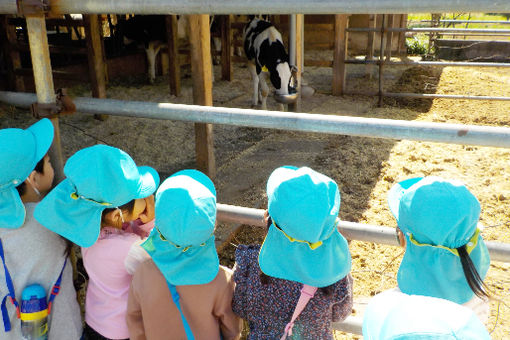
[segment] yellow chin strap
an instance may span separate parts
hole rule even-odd
[[[453,248],[449,248],[445,246],[439,245],[422,244],[415,240],[412,234],[408,233],[409,238],[410,242],[417,246],[426,246],[438,248],[446,250],[450,252],[456,256],[459,256],[457,249]],[[466,250],[469,255],[472,251],[477,245],[479,237],[481,230],[477,228],[474,233],[473,235],[466,245]]]
[[[324,241],[318,241],[313,243],[308,241],[302,240],[297,239],[292,237],[287,234],[273,221],[273,224],[277,229],[278,230],[283,233],[286,238],[291,242],[293,242],[306,243],[312,251],[322,246],[323,242]],[[338,218],[335,222],[335,226],[332,231],[325,239],[325,240],[329,238],[333,234],[336,229],[336,224],[337,226]]]
[[[160,240],[167,242],[174,246],[174,247],[178,249],[182,249],[182,252],[186,252],[187,251],[192,247],[194,247],[192,245],[186,246],[181,246],[174,243],[166,238],[160,231],[156,225],[155,228],[159,235]],[[212,233],[207,240],[199,245],[201,247],[205,246],[208,240],[212,237],[214,233]]]
[[[74,192],[70,194],[70,197],[74,200],[82,199],[87,201],[91,202],[104,206],[113,206],[113,204],[105,202],[99,202],[89,198],[87,198],[83,196],[78,195],[76,192]]]

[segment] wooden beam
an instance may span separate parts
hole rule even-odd
[[[179,54],[178,43],[178,32],[177,15],[169,15],[165,17],[166,21],[167,40],[168,50],[168,73],[170,92],[171,95],[179,96],[181,92],[180,73],[180,63],[178,55]]]
[[[405,36],[405,32],[399,32],[398,45],[397,53],[400,57],[403,54],[407,55],[406,44],[405,45],[406,40]],[[407,26],[407,21],[408,15],[406,14],[402,14],[400,20],[400,28],[406,28]]]
[[[374,42],[375,32],[368,32],[367,49],[366,60],[372,60],[374,56],[375,44]],[[377,15],[373,14],[372,13],[369,17],[368,27],[371,28],[375,28],[377,24]],[[375,67],[371,64],[366,65],[366,71],[369,77],[369,79],[372,79],[373,75],[373,67]]]
[[[233,78],[232,51],[232,42],[233,36],[231,26],[233,15],[222,15],[221,18],[221,54],[222,76],[223,80],[231,81]]]
[[[106,60],[104,52],[102,28],[99,15],[83,15],[87,46],[88,54],[88,61],[92,92],[93,97],[98,98],[106,98]]]
[[[295,103],[289,104],[289,111],[298,112],[301,110],[301,84],[303,68],[303,60],[304,58],[303,53],[304,35],[303,37],[304,29],[304,14],[296,14],[296,40],[295,44],[296,48],[296,55],[295,53],[296,59],[295,64],[298,69],[297,73],[298,89],[299,94],[298,99]]]
[[[334,18],[335,24],[335,34],[334,49],[333,70],[332,94],[337,96],[342,95],[345,88],[345,61],[347,53],[348,43],[347,39],[348,39],[346,30],[348,22],[348,15],[342,14],[336,14]]]
[[[391,59],[393,42],[393,32],[389,31],[387,32],[386,51],[386,60],[390,60]],[[395,19],[395,15],[389,14],[391,15],[387,15],[388,19],[388,28],[392,28],[394,27]]]
[[[8,89],[18,92],[24,92],[25,89],[23,77],[16,75],[15,70],[21,67],[21,62],[19,52],[20,51],[10,48],[11,45],[16,43],[16,36],[15,27],[8,23],[9,19],[7,15],[0,15],[0,43],[5,62],[7,74],[7,83]]]
[[[212,67],[210,49],[209,15],[189,15],[190,35],[192,76],[193,80],[193,100],[194,104],[209,106],[213,105],[212,92]],[[195,123],[195,130],[196,158],[198,169],[206,173],[210,178],[214,178],[216,174],[215,162],[213,144],[213,128],[212,124]]]

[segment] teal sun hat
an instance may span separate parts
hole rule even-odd
[[[390,290],[377,295],[370,300],[365,311],[362,329],[364,339],[369,340],[489,340],[490,336],[483,324],[471,309],[447,300],[432,297],[416,295],[409,295],[394,290]]]
[[[209,283],[215,278],[219,270],[219,261],[215,246],[214,230],[216,219],[216,192],[213,182],[204,174],[196,170],[182,170],[167,178],[161,185],[156,194],[155,202],[156,217],[155,226],[147,240],[141,246],[147,251],[158,268],[169,283],[175,285],[195,285]]]
[[[21,227],[25,220],[25,209],[16,187],[25,181],[41,159],[46,155],[52,143],[54,134],[54,129],[50,120],[45,118],[38,121],[26,129],[9,128],[0,130],[0,158],[4,164],[0,167],[0,228],[9,228],[13,229]]]
[[[488,250],[477,226],[480,213],[480,204],[474,195],[460,182],[431,176],[422,178],[412,178],[399,183],[390,190],[388,197],[389,207],[406,238],[406,249],[397,276],[398,285],[401,291],[408,294],[414,294],[442,298],[461,304],[468,302],[475,295],[466,280],[462,265],[456,248],[466,245],[466,249],[481,278],[485,278],[490,264],[490,259]]]
[[[290,166],[283,166],[273,171],[267,183],[268,209],[272,222],[260,251],[259,256],[259,263],[261,271],[267,275],[274,277],[298,282],[317,287],[323,287],[328,286],[342,279],[349,273],[351,266],[351,258],[346,239],[338,232],[336,221],[340,206],[340,195],[337,184],[330,178],[311,169],[306,167],[299,168]]]
[[[34,212],[34,216],[42,225],[82,247],[90,247],[97,241],[100,232],[102,213],[105,208],[117,208],[135,199],[148,197],[155,192],[159,183],[159,175],[153,168],[146,166],[137,166],[131,157],[123,151],[117,148],[105,145],[96,145],[78,151],[68,159],[64,168],[64,172],[67,178],[59,184],[38,204]]]

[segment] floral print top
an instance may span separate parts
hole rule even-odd
[[[258,256],[261,245],[239,245],[235,254],[236,263],[234,271],[234,280],[236,284],[232,305],[234,313],[248,321],[250,330],[248,339],[279,339],[283,335],[286,324],[290,321],[300,295],[300,291],[303,285],[297,282],[270,277],[267,284],[261,283]],[[288,339],[333,339],[331,328],[331,323],[343,320],[352,312],[352,278],[350,274],[341,280],[333,284],[333,293],[328,296],[320,288],[296,320],[292,332]]]

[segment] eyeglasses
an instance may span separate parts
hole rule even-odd
[[[176,244],[166,238],[160,231],[157,226],[154,226],[155,230],[158,232],[159,236],[159,237],[162,241],[170,243],[172,245],[178,249],[182,249],[182,252],[185,252],[189,250],[189,249],[194,246],[191,245],[184,247]],[[208,239],[204,242],[199,245],[200,247],[205,246],[208,241],[213,235],[215,233],[212,233]]]

